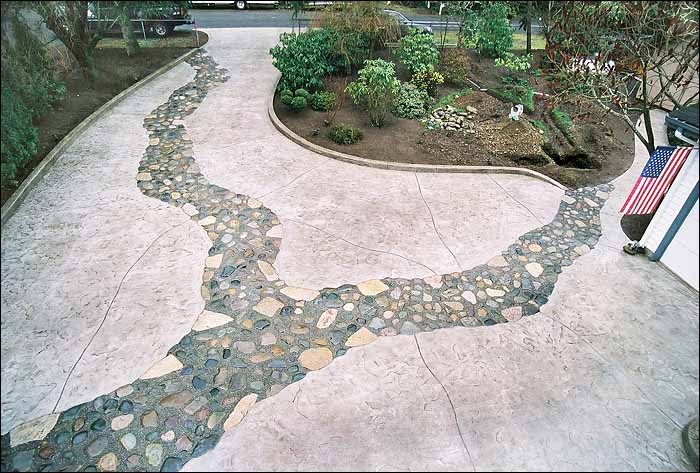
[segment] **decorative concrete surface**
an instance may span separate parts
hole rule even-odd
[[[201,261],[209,245],[205,233],[189,224],[187,216],[163,203],[143,197],[134,184],[134,170],[148,141],[142,126],[143,116],[168,97],[171,91],[194,77],[190,66],[183,63],[113,109],[104,119],[90,127],[62,156],[2,228],[2,434],[21,423],[93,399],[97,393],[109,392],[137,378],[187,332],[204,305],[200,295]]]
[[[204,229],[211,245],[197,263],[204,271],[200,289],[205,311],[194,311],[193,330],[170,349],[165,360],[150,367],[140,379],[61,413],[60,417],[17,428],[2,438],[2,470],[179,470],[192,458],[202,457],[200,467],[287,469],[296,464],[311,468],[346,469],[350,462],[367,469],[400,469],[412,465],[453,469],[523,465],[527,468],[564,463],[561,445],[549,453],[552,432],[567,432],[572,443],[574,426],[587,433],[604,432],[622,454],[615,464],[678,466],[676,450],[656,441],[661,434],[674,431],[684,403],[676,403],[677,412],[667,411],[665,393],[646,393],[644,381],[621,360],[610,362],[609,345],[598,348],[592,334],[579,331],[591,308],[619,321],[609,332],[625,336],[625,311],[630,309],[618,288],[609,286],[593,253],[601,233],[600,211],[615,187],[607,185],[567,192],[548,221],[524,233],[474,267],[463,268],[445,241],[456,236],[441,231],[421,187],[421,176],[412,175],[437,237],[458,268],[422,277],[380,277],[318,291],[296,287],[274,266],[280,249],[280,218],[260,196],[236,193],[228,184],[214,185],[200,166],[197,143],[186,119],[228,81],[227,71],[204,53],[188,61],[197,74],[144,117],[149,137],[134,182],[144,195],[179,209],[190,220],[185,226]],[[269,446],[268,454],[237,467],[233,462],[256,450],[246,443],[228,451],[229,436],[241,434],[265,405],[267,417],[276,415],[276,407],[263,398],[291,401],[297,413],[312,423],[275,425],[275,434],[265,440],[261,431],[255,441]],[[648,320],[651,306],[675,314],[691,325],[692,292],[679,293],[676,280],[663,272],[659,285],[670,288],[668,298],[639,300],[639,294],[625,292]],[[317,452],[334,442],[347,424],[366,434],[342,444],[362,446],[319,459]],[[567,325],[548,301],[561,280],[566,295],[583,300],[577,305],[561,303],[567,317],[580,315],[581,325]],[[283,440],[288,429],[303,429],[301,434],[315,443],[313,449],[296,442],[291,460]],[[600,457],[598,440],[585,435],[576,466]],[[296,405],[307,383],[314,382],[313,394],[303,400],[302,408],[315,404],[325,418],[315,422]],[[608,430],[588,428],[583,421],[606,421],[600,402],[621,412]],[[610,252],[616,280],[635,285],[618,253]],[[674,385],[687,389],[687,380],[697,380],[697,361],[690,358]],[[629,453],[627,445],[642,442],[666,455]],[[595,291],[622,302],[615,314],[606,314],[606,297],[589,297]],[[592,287],[583,291],[574,269],[587,261],[593,268],[581,279]],[[548,211],[547,205],[533,210],[511,195],[536,221]],[[682,355],[697,348],[697,336],[677,348]],[[584,410],[577,425],[571,411],[587,404],[591,400],[590,414]],[[334,400],[353,394],[363,404],[336,404]],[[233,49],[213,46],[213,55],[227,59]],[[533,458],[522,458],[530,449],[517,443],[523,438],[532,439]],[[648,432],[630,431],[638,422],[655,424]],[[491,444],[491,436],[513,451],[505,455]],[[530,429],[502,431],[514,420]],[[631,351],[640,343],[635,339],[616,346]],[[226,430],[227,442],[208,456]],[[540,424],[549,418],[554,428],[544,432]],[[662,357],[637,356],[649,365]],[[336,430],[341,432],[320,440],[315,435]],[[685,397],[697,403],[697,388]],[[405,411],[417,398],[422,407]],[[372,383],[362,377],[373,373],[379,378]],[[385,353],[371,353],[372,347],[384,347]],[[345,381],[356,387],[338,390]],[[321,374],[329,374],[331,390]],[[469,335],[466,343],[459,339],[462,332]],[[451,331],[437,329],[466,325]],[[577,346],[590,349],[578,354]],[[445,204],[445,213],[456,211]]]

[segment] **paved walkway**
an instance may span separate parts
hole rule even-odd
[[[532,468],[569,462],[594,468],[614,460],[644,467],[683,468],[674,431],[697,403],[697,296],[658,267],[640,259],[619,260],[619,242],[614,211],[599,212],[612,188],[604,187],[562,194],[546,184],[523,177],[417,175],[359,168],[310,154],[280,137],[262,115],[275,75],[264,54],[280,31],[217,30],[208,47],[212,57],[232,75],[226,83],[216,64],[203,56],[192,61],[197,76],[184,64],[123,105],[82,138],[91,148],[76,149],[75,160],[64,158],[3,230],[3,290],[3,333],[20,334],[11,350],[3,343],[3,433],[21,422],[91,400],[45,422],[46,441],[23,443],[19,440],[37,438],[39,428],[15,430],[11,459],[3,436],[3,461],[24,467],[97,464],[101,468],[179,468],[188,458],[202,456],[190,468],[225,464],[241,469],[346,468],[351,460],[368,469],[500,467]],[[609,428],[607,441],[587,435],[583,421],[597,419]],[[666,288],[665,298],[640,297],[653,281]],[[639,377],[654,361],[671,367],[665,372]],[[634,299],[638,324],[628,322],[626,296]],[[566,439],[541,429],[542,418],[569,435]],[[27,294],[52,294],[51,305],[44,307]],[[166,240],[180,229],[193,230],[189,240]],[[602,448],[612,441],[625,455],[613,458]],[[610,337],[629,355],[612,359]],[[444,326],[498,326],[420,333]],[[129,385],[172,346],[169,357]],[[132,209],[140,209],[143,226],[134,232]],[[236,429],[250,403],[267,396]],[[651,351],[639,354],[637,346],[649,333],[659,337],[641,346]],[[117,131],[128,129],[137,138],[126,144]],[[104,162],[88,155],[87,149],[104,149]],[[275,417],[284,411],[292,423],[275,425]],[[673,396],[658,388],[659,379],[678,392]],[[635,289],[627,294],[613,285],[624,281]],[[226,429],[230,430],[219,447],[205,456]],[[62,278],[75,263],[80,264],[76,277]],[[581,453],[562,457],[562,452],[580,444]],[[631,277],[631,269],[648,272],[647,279]],[[199,296],[201,264],[205,260],[204,286]],[[345,437],[344,448],[332,448],[338,436]],[[289,412],[289,395],[302,419]],[[42,271],[44,276],[28,282],[27,274]],[[571,413],[585,407],[579,423]],[[591,328],[592,311],[602,320]],[[148,137],[139,130],[144,115]],[[142,194],[135,193],[135,169]],[[124,229],[115,245],[115,227]],[[650,316],[664,312],[662,322]]]

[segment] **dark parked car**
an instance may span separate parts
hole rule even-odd
[[[192,19],[187,13],[186,9],[173,6],[155,6],[144,9],[134,9],[129,13],[135,33],[159,37],[166,37],[173,33],[176,26],[194,23]],[[121,29],[111,2],[106,1],[102,2],[90,2],[88,6],[88,28],[95,30],[100,28],[106,33],[120,33]]]

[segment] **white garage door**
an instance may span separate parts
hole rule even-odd
[[[698,246],[700,239],[700,223],[698,203],[697,200],[692,210],[667,248],[660,261],[694,288],[698,290],[699,280],[699,255]]]

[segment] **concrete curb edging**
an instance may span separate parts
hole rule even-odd
[[[174,67],[192,56],[204,46],[189,51],[155,71],[136,83],[124,90],[97,109],[74,128],[53,148],[15,191],[1,208],[0,223],[3,226],[16,210],[32,188],[37,184],[59,157],[85,130],[105,114],[137,90],[148,84]]]
[[[358,165],[381,169],[413,172],[436,173],[477,173],[500,174],[521,174],[544,181],[562,190],[570,189],[555,180],[541,173],[525,168],[494,166],[441,165],[419,164],[401,163],[367,159],[329,149],[311,142],[298,135],[291,130],[279,119],[274,110],[274,98],[277,85],[276,81],[268,103],[268,115],[275,128],[292,141],[306,149],[321,155],[338,160]]]

